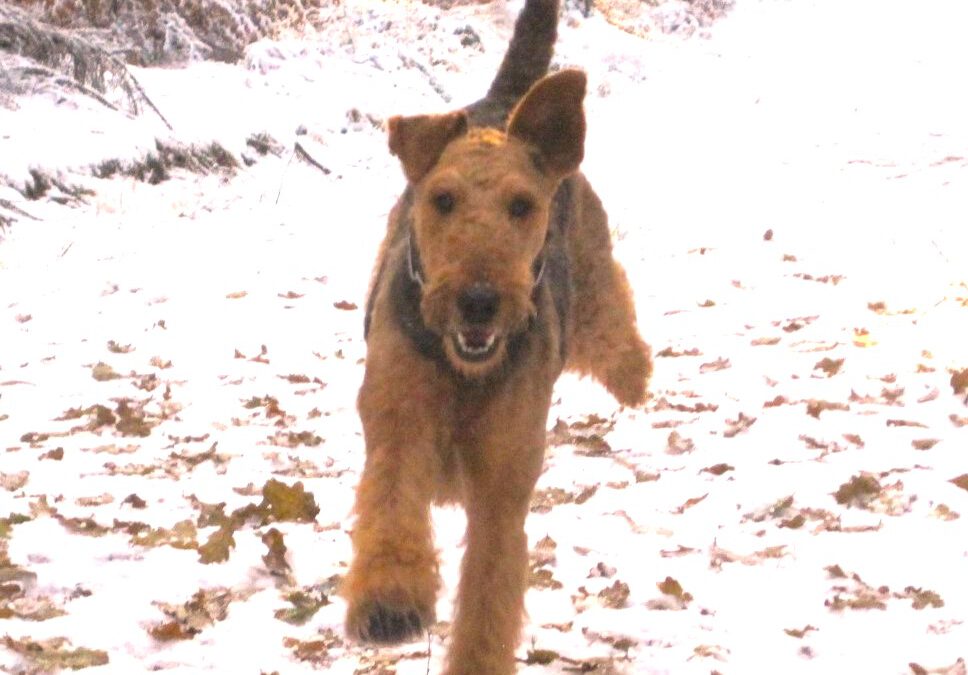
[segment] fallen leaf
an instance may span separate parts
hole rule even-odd
[[[134,347],[130,345],[121,345],[112,339],[107,342],[107,347],[110,352],[119,354],[124,353],[129,353],[134,351]]]
[[[954,371],[953,370],[950,381],[954,394],[959,395],[968,392],[968,368],[960,370]]]
[[[687,555],[698,553],[698,549],[687,547],[679,544],[676,550],[661,550],[660,553],[661,557],[665,558],[676,557],[681,557]]]
[[[812,399],[806,402],[807,404],[806,410],[808,415],[819,419],[822,412],[830,410],[849,411],[849,404]]]
[[[700,473],[705,472],[711,473],[716,476],[720,476],[729,471],[733,471],[734,467],[728,464],[724,463],[720,463],[712,466],[701,469]]]
[[[694,348],[682,350],[676,350],[671,347],[666,347],[655,354],[656,357],[671,357],[671,358],[687,356],[692,357],[701,355],[701,353],[698,349]]]
[[[626,606],[630,592],[629,585],[617,579],[612,585],[599,592],[598,596],[604,606],[613,609],[620,609]]]
[[[810,632],[816,631],[819,629],[809,624],[802,629],[784,629],[784,632],[788,635],[796,638],[801,639],[806,636]]]
[[[683,514],[687,510],[700,503],[708,497],[708,493],[698,497],[689,499],[684,503],[672,511],[677,514]]]
[[[319,512],[319,508],[316,504],[312,493],[305,491],[303,484],[299,481],[291,486],[271,478],[263,487],[263,499],[258,508],[267,515],[267,519],[278,521],[314,522]]]
[[[964,490],[968,490],[968,474],[964,474],[960,476],[955,478],[954,478],[949,481],[958,487]]]
[[[235,542],[234,538],[235,526],[232,522],[227,522],[210,536],[206,543],[198,546],[199,560],[202,564],[221,563],[227,561],[230,555],[230,549],[235,548]]]
[[[925,424],[916,421],[897,419],[888,419],[886,422],[886,426],[891,427],[909,427],[928,428]]]
[[[141,498],[137,494],[131,493],[120,503],[129,505],[133,508],[138,509],[142,509],[146,507],[147,503]]]
[[[839,372],[845,361],[845,358],[835,359],[826,357],[819,361],[814,365],[814,369],[820,369],[829,377],[831,377]]]
[[[7,635],[2,638],[2,644],[11,651],[19,655],[29,663],[37,668],[30,668],[26,671],[17,670],[17,672],[50,672],[62,669],[78,670],[91,667],[109,664],[109,656],[105,651],[82,648],[70,649],[68,640],[58,637],[37,641],[26,639],[16,640]]]
[[[324,585],[308,587],[287,593],[285,597],[286,601],[290,603],[292,607],[277,610],[273,613],[275,618],[290,624],[299,626],[304,625],[315,616],[319,609],[330,604],[329,598],[324,590]]]
[[[937,519],[944,521],[952,521],[960,518],[960,514],[954,511],[945,504],[939,504],[933,509],[932,513]]]
[[[658,590],[665,595],[670,596],[678,600],[682,603],[683,607],[694,599],[692,595],[684,590],[679,582],[668,575],[663,581],[657,583]]]
[[[668,435],[666,453],[674,455],[678,455],[688,453],[694,451],[695,447],[692,440],[682,436],[676,431],[673,431]]]
[[[1,488],[10,492],[15,492],[25,486],[29,478],[29,472],[25,470],[14,473],[0,473],[0,488]]]
[[[866,348],[875,346],[877,343],[871,336],[868,330],[864,328],[855,328],[853,332],[853,343],[855,347]]]
[[[38,459],[42,460],[47,459],[58,461],[63,460],[64,455],[64,451],[63,447],[59,447],[42,454]]]
[[[833,494],[837,503],[848,506],[865,506],[876,496],[881,492],[882,487],[876,477],[868,473],[862,472],[839,487],[837,491]]]
[[[730,368],[731,366],[729,359],[719,357],[715,361],[701,364],[699,369],[700,373],[704,373],[718,371]]]
[[[727,420],[728,429],[722,434],[727,438],[732,438],[740,433],[745,431],[755,423],[757,418],[753,417],[747,417],[744,413],[740,412],[736,420]]]
[[[111,366],[102,362],[100,362],[92,367],[92,377],[97,381],[107,381],[115,379],[119,379],[121,375],[114,371]]]
[[[284,543],[283,536],[276,528],[270,528],[261,538],[263,543],[267,546],[268,550],[262,558],[268,570],[274,575],[280,577],[287,577],[291,571],[289,564],[286,559],[287,548]]]
[[[944,607],[945,603],[936,592],[919,588],[908,586],[903,593],[896,593],[894,596],[900,599],[908,599],[912,600],[912,607],[916,610],[920,610],[927,607],[938,608]]]
[[[540,589],[545,589],[558,590],[563,588],[563,584],[554,577],[552,570],[545,568],[540,568],[536,569],[531,569],[528,582],[529,587]]]

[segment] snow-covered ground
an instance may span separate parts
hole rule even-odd
[[[547,464],[528,524],[534,570],[521,656],[521,673],[964,673],[968,646],[968,145],[966,9],[961,1],[741,0],[708,39],[638,38],[601,19],[571,12],[562,26],[556,63],[586,68],[591,84],[586,171],[610,211],[618,255],[630,270],[643,333],[658,355],[651,399],[644,409],[620,410],[596,384],[564,377],[552,411]],[[446,590],[429,642],[385,650],[360,649],[342,637],[343,603],[334,591],[349,559],[349,512],[364,451],[353,400],[363,372],[362,308],[371,262],[403,175],[386,150],[382,122],[390,114],[445,110],[479,97],[495,71],[519,3],[492,2],[442,10],[418,4],[343,0],[343,17],[313,35],[254,43],[245,62],[133,71],[173,130],[149,113],[131,120],[88,99],[40,91],[0,111],[0,185],[27,183],[34,168],[63,185],[32,201],[4,186],[0,198],[23,212],[0,239],[0,671],[23,674],[79,665],[103,673],[422,673],[440,668],[461,550],[462,515],[449,509],[435,514]],[[204,146],[215,141],[246,162],[234,172],[172,170],[170,179],[153,186],[130,177],[94,178],[90,166],[154,153],[156,140]],[[258,153],[266,134],[279,144],[274,152]],[[325,172],[293,151],[297,143]]]

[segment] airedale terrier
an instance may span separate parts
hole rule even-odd
[[[631,292],[623,269],[613,259],[606,215],[591,186],[578,171],[584,153],[586,76],[572,69],[546,76],[557,31],[558,0],[527,0],[502,65],[485,99],[449,114],[391,118],[388,122],[390,151],[400,158],[408,187],[392,211],[377,262],[366,310],[367,360],[358,402],[368,452],[355,503],[354,558],[342,590],[348,602],[346,633],[362,643],[389,644],[415,639],[435,621],[435,604],[440,584],[430,517],[432,503],[461,502],[467,513],[466,549],[447,658],[446,674],[487,675],[513,673],[527,581],[528,548],[524,525],[533,488],[541,470],[552,387],[563,369],[593,376],[625,406],[644,402],[652,354],[638,334]]]

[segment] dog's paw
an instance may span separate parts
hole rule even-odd
[[[348,636],[359,642],[380,645],[388,645],[409,642],[421,637],[433,621],[433,616],[427,616],[415,607],[385,603],[376,601],[366,603],[361,607],[351,607],[347,615],[346,630]]]
[[[626,406],[636,406],[645,402],[648,383],[652,373],[651,349],[643,343],[636,348],[630,349],[621,355],[616,366],[611,369],[606,373],[603,384],[619,403]]]

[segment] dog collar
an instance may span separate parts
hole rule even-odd
[[[413,233],[412,228],[408,230],[407,245],[407,260],[408,274],[411,280],[415,283],[422,289],[425,283],[421,267],[418,256],[413,245]]]

